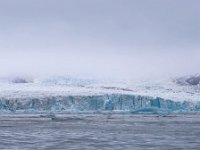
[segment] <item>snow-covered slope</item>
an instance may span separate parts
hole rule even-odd
[[[109,110],[120,111],[141,112],[176,111],[198,111],[200,107],[200,88],[198,85],[178,84],[171,79],[156,81],[143,81],[133,82],[117,81],[90,79],[84,79],[68,77],[61,77],[39,78],[35,79],[29,78],[16,77],[14,78],[2,78],[0,81],[0,110],[3,111],[52,111],[105,111]]]
[[[196,75],[187,76],[181,77],[174,79],[174,83],[175,82],[180,85],[184,85],[195,86],[200,86],[200,74],[196,74]]]

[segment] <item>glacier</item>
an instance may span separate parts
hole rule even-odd
[[[147,82],[134,83],[114,82],[108,82],[104,80],[83,79],[79,79],[67,77],[54,77],[54,78],[30,80],[20,78],[5,80],[0,80],[0,112],[3,113],[7,112],[10,113],[33,113],[50,112],[57,113],[61,112],[78,113],[102,113],[106,112],[119,113],[154,113],[158,114],[167,113],[196,112],[200,111],[200,94],[199,86],[185,86],[177,84],[168,80],[164,82],[155,82],[151,83]]]
[[[80,96],[55,96],[39,98],[28,98],[12,99],[0,98],[0,111],[5,112],[63,112],[109,112],[119,112],[142,113],[160,113],[164,112],[168,113],[173,112],[181,112],[200,111],[200,103],[194,103],[185,101],[183,102],[178,102],[157,97],[156,98],[145,96],[140,96],[120,94],[108,94],[104,95],[100,95]]]

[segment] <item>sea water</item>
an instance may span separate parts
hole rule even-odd
[[[42,149],[47,150],[54,149],[65,149],[69,150],[82,149],[93,149],[116,150],[126,149],[127,150],[167,150],[182,149],[189,150],[193,149],[200,150],[200,113],[174,114],[163,115],[139,114],[123,114],[101,113],[103,114],[93,113],[88,114],[74,113],[46,114],[40,114],[8,113],[4,113],[0,115],[0,149],[5,150],[33,150]]]

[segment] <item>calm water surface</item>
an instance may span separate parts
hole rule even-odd
[[[124,149],[137,150],[167,150],[182,149],[189,150],[193,149],[200,150],[200,114],[187,114],[164,116],[152,115],[108,114],[60,114],[56,115],[56,118],[50,118],[42,114],[0,114],[0,149],[4,150],[27,150],[32,149],[37,150],[42,149],[46,150],[55,149],[65,149],[69,150],[82,149],[80,150],[89,149],[103,149],[107,150],[111,149],[118,150]]]

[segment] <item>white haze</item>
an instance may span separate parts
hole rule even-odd
[[[166,1],[154,0],[149,1],[147,0],[81,0],[27,0],[0,0],[0,76],[15,75],[43,76],[62,75],[75,75],[87,77],[103,77],[124,79],[155,78],[177,76],[199,73],[200,59],[200,22],[199,18],[200,10],[198,7],[200,4],[199,0],[170,0]]]

